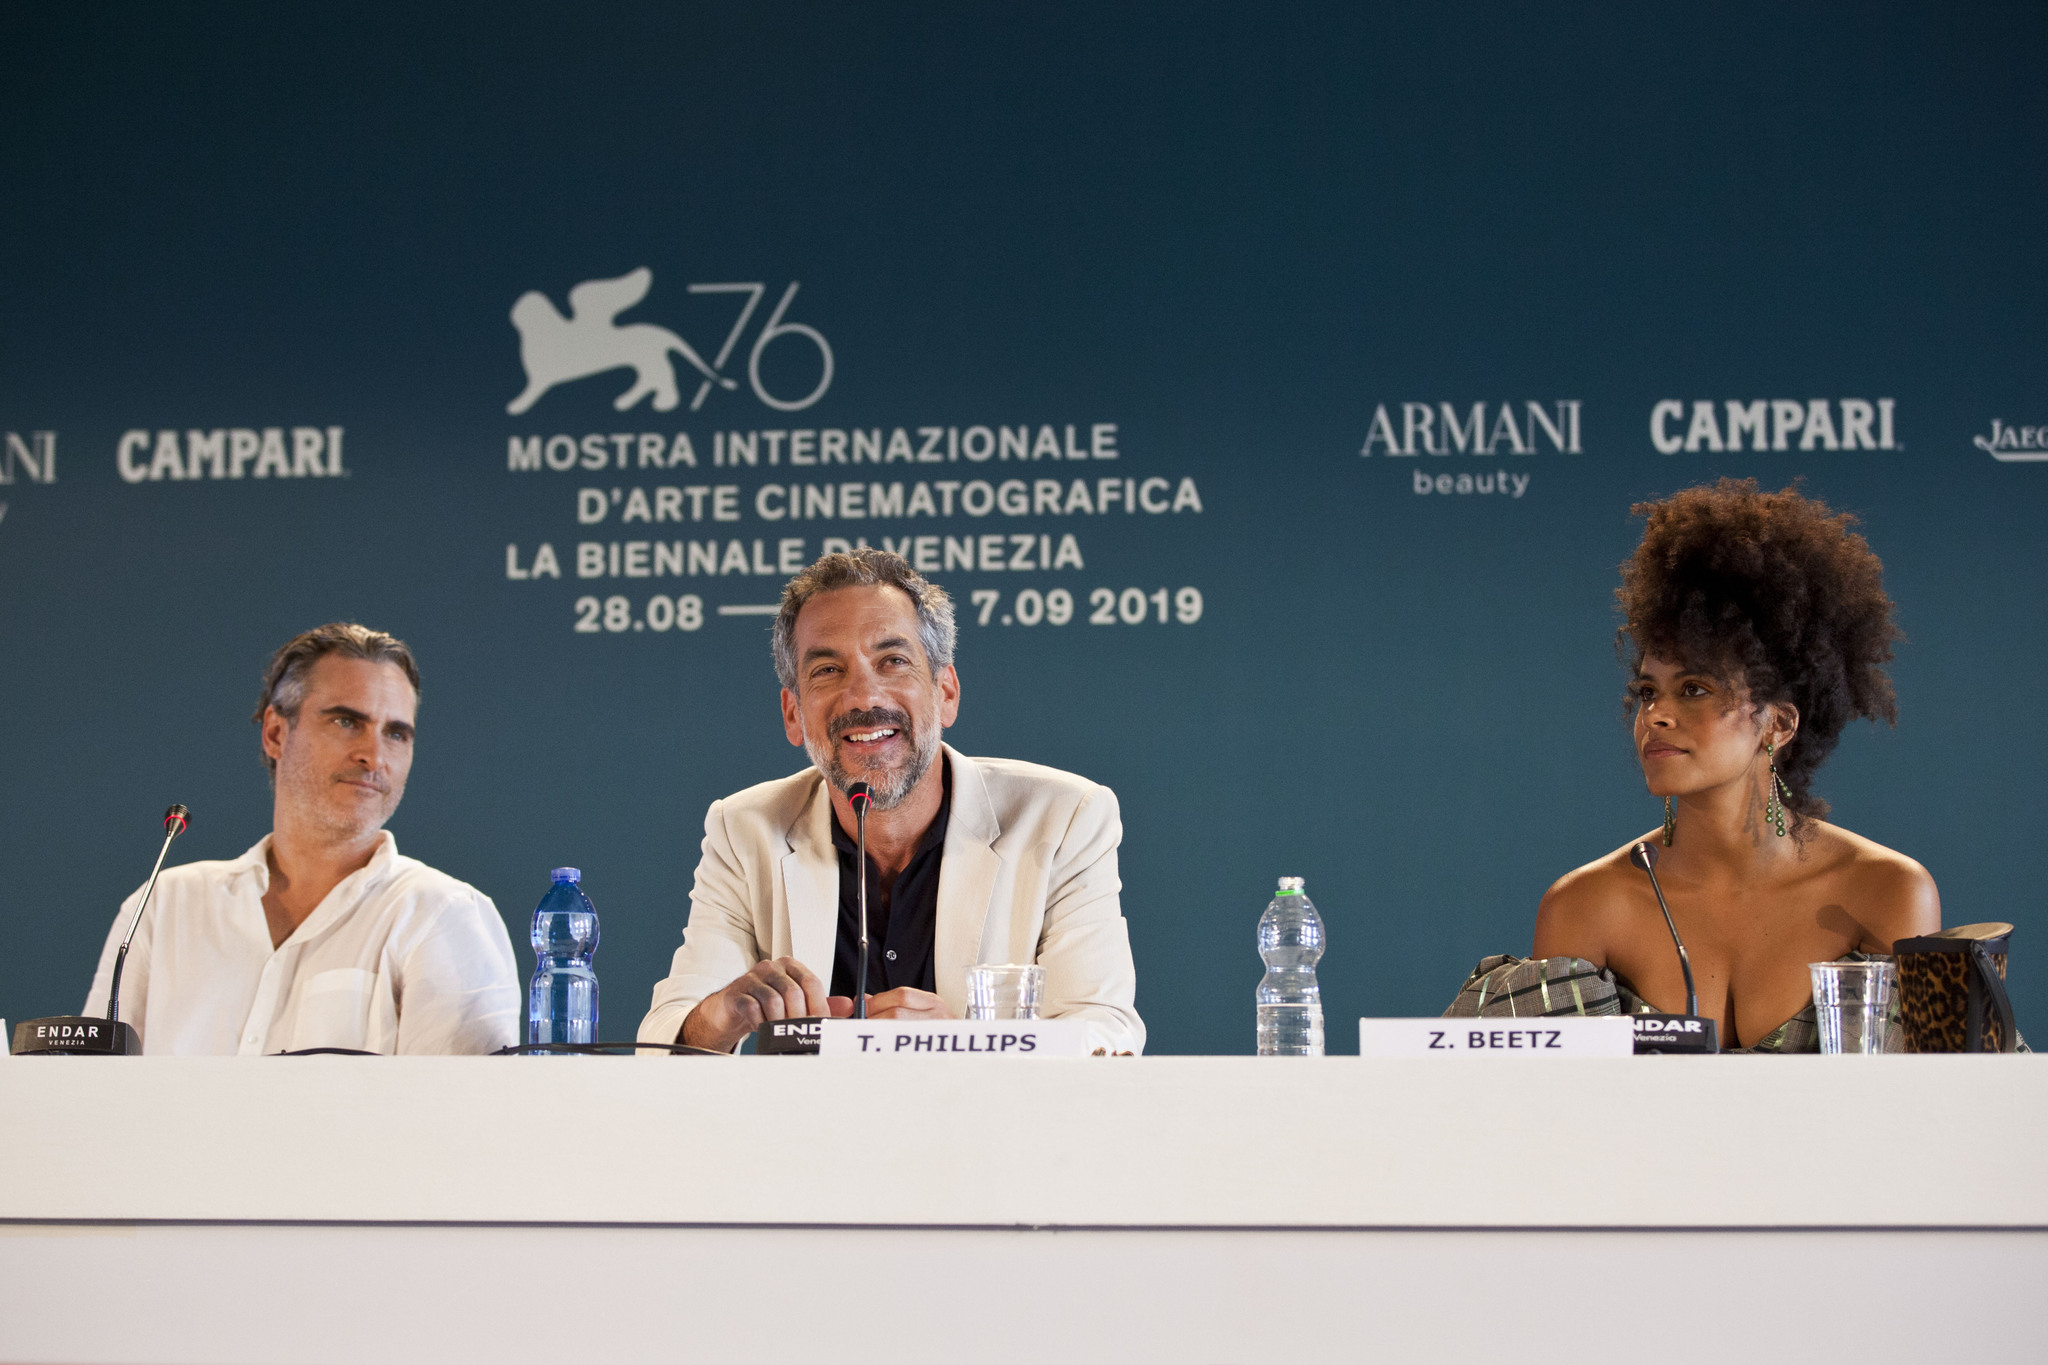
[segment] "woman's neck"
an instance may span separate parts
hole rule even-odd
[[[1797,853],[1790,839],[1778,837],[1774,827],[1766,821],[1767,794],[1764,774],[1750,773],[1724,786],[1677,797],[1674,801],[1675,828],[1672,847],[1667,855],[1675,871],[1688,878],[1704,878],[1719,873],[1743,878],[1769,876]]]

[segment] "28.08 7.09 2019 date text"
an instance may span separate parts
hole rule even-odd
[[[648,599],[644,611],[636,616],[633,602],[624,595],[578,597],[575,602],[575,633],[694,632],[703,626],[706,612],[700,595],[684,594],[672,598],[657,594]],[[1178,589],[1096,588],[1088,591],[1086,623],[1094,625],[1194,624],[1201,620],[1205,606],[1201,590],[1187,585]],[[1058,587],[1044,592],[1029,588],[1016,592],[1001,614],[1004,594],[992,588],[970,593],[972,620],[978,625],[1065,626],[1076,619],[1077,604],[1071,591]],[[766,614],[750,608],[746,615]]]

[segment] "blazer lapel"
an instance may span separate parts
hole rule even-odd
[[[944,751],[952,773],[952,805],[941,868],[934,953],[935,986],[957,1017],[966,1017],[965,971],[980,961],[985,923],[1003,860],[992,845],[1001,832],[979,766],[947,745]]]
[[[839,903],[839,865],[831,837],[832,810],[822,779],[816,781],[811,798],[785,834],[787,849],[780,861],[790,954],[805,964],[829,986],[836,947]]]

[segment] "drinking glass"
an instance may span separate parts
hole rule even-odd
[[[1809,967],[1820,1037],[1820,1051],[1825,1054],[1876,1054],[1886,1050],[1887,1017],[1897,988],[1896,966],[1890,961],[1813,963]]]
[[[1037,1020],[1045,969],[1035,965],[983,965],[970,966],[967,972],[968,1019],[973,1020]]]

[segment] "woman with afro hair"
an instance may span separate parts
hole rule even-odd
[[[1649,792],[1664,803],[1664,822],[1646,834],[1660,855],[1656,869],[1693,965],[1701,1014],[1717,1018],[1723,1050],[1816,1051],[1808,964],[1890,953],[1894,940],[1936,931],[1941,915],[1934,879],[1914,860],[1824,820],[1829,805],[1812,791],[1813,778],[1853,718],[1896,720],[1894,694],[1884,669],[1898,635],[1879,560],[1844,516],[1792,489],[1763,494],[1754,480],[1725,480],[1632,509],[1648,521],[1642,542],[1623,568],[1617,645],[1633,671],[1627,690],[1635,748]],[[1603,989],[1620,1002],[1584,1012],[1683,1011],[1684,978],[1648,879],[1628,860],[1633,841],[1557,880],[1539,904],[1532,961],[1488,958],[1468,982],[1452,1014],[1571,1012],[1542,1008],[1562,986],[1575,1001]]]

